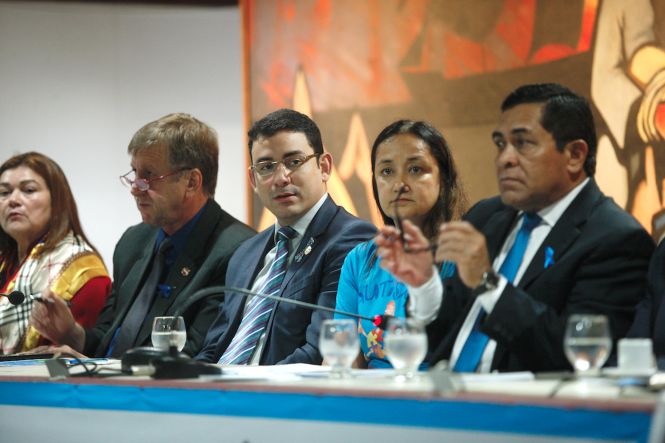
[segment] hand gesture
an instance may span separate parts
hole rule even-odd
[[[432,277],[433,272],[432,267],[434,262],[427,238],[423,234],[421,230],[406,219],[403,223],[404,237],[410,247],[421,252],[405,252],[403,244],[399,237],[399,232],[394,226],[385,226],[374,239],[378,248],[377,253],[381,260],[380,266],[388,271],[397,279],[411,286],[417,287],[423,285]]]
[[[436,255],[436,262],[451,261],[456,263],[458,273],[463,283],[473,289],[481,283],[483,273],[491,269],[485,237],[469,223],[464,221],[455,221],[442,224],[439,230]]]
[[[55,295],[50,289],[46,289],[41,296],[43,301],[35,303],[31,315],[31,324],[39,333],[51,341],[57,344],[67,344],[78,349],[82,348],[84,337],[84,332],[80,326],[76,324],[68,305],[63,299]],[[80,335],[83,332],[83,339],[82,341]]]

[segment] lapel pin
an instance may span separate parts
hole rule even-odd
[[[168,285],[164,284],[159,284],[158,287],[158,292],[161,294],[162,298],[166,298],[165,299],[169,298],[172,290],[172,287]]]
[[[187,277],[191,273],[191,269],[188,267],[183,267],[180,272],[183,277]]]
[[[310,237],[307,243],[305,248],[298,253],[295,258],[295,261],[299,263],[300,262],[302,261],[303,257],[310,254],[312,250],[312,246],[314,242],[314,238]]]
[[[544,269],[546,269],[555,264],[554,258],[554,251],[552,247],[548,246],[545,250],[545,254]]]

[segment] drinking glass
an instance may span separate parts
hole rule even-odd
[[[359,340],[357,327],[355,320],[345,319],[335,319],[333,320],[325,320],[322,325],[319,341],[319,349],[322,355],[331,367],[331,377],[338,378],[344,378],[349,372],[352,364],[359,352]]]
[[[168,350],[171,346],[175,346],[179,352],[183,349],[186,341],[186,332],[184,319],[181,316],[175,317],[164,316],[166,317],[155,317],[154,319],[151,337],[153,346],[161,350]]]
[[[390,362],[396,371],[398,379],[405,380],[414,378],[419,366],[425,358],[427,351],[427,338],[422,324],[414,319],[400,318],[389,318],[384,337],[385,352]]]
[[[578,375],[596,375],[609,356],[612,346],[609,324],[607,317],[603,315],[588,315],[576,314],[569,317],[565,334],[564,343],[564,350],[567,357]]]

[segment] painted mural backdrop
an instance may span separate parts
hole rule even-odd
[[[245,25],[249,121],[254,121],[277,108],[290,107],[310,115],[320,126],[326,148],[334,155],[336,167],[329,188],[334,199],[352,212],[378,224],[380,217],[372,199],[370,153],[372,142],[381,129],[398,118],[424,119],[438,127],[450,142],[471,203],[497,192],[493,168],[495,149],[489,137],[499,114],[500,101],[513,89],[523,83],[557,81],[586,96],[593,105],[599,131],[599,146],[597,179],[602,189],[637,217],[656,238],[665,232],[665,39],[665,0],[333,0],[248,0],[241,3]],[[274,221],[255,198],[251,206],[254,226],[265,227]]]

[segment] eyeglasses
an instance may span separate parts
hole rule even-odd
[[[301,167],[309,160],[320,155],[321,154],[313,154],[309,155],[295,155],[279,161],[262,161],[250,166],[249,169],[255,172],[262,177],[268,177],[275,173],[279,164],[282,164],[286,169],[292,173]]]
[[[134,170],[129,171],[128,173],[119,177],[122,184],[131,189],[134,185],[139,191],[144,192],[150,190],[150,184],[156,181],[159,181],[189,169],[190,168],[182,168],[177,170],[158,176],[146,179],[144,178],[136,178],[136,171]]]
[[[400,241],[402,242],[403,248],[404,253],[418,253],[430,251],[435,252],[437,248],[437,244],[430,244],[426,246],[416,247],[410,247],[408,243],[405,239],[404,232],[402,224],[402,220],[398,212],[398,206],[397,203],[394,207],[394,219],[395,227],[398,228]],[[401,196],[406,192],[406,186],[402,185],[399,190],[397,195],[396,200],[400,200]]]

